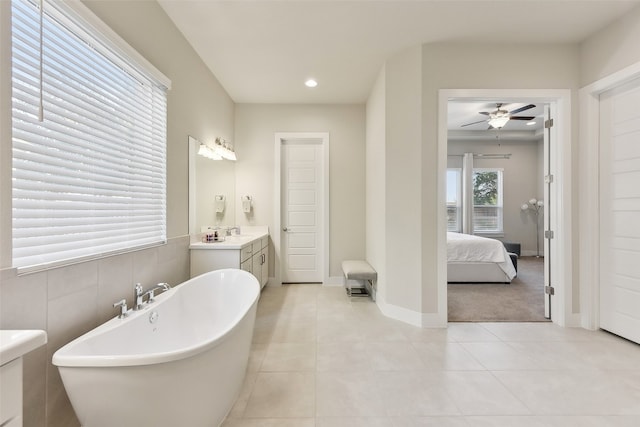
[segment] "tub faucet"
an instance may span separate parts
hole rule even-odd
[[[168,291],[172,287],[167,283],[159,283],[154,287],[146,291],[142,296],[144,298],[145,295],[148,296],[147,303],[150,303],[154,301],[155,292],[158,290]]]
[[[136,283],[134,287],[134,305],[133,309],[138,310],[142,309],[143,305],[143,295],[144,293],[142,285],[140,283]]]
[[[121,319],[124,318],[128,315],[128,311],[127,304],[125,299],[122,299],[122,300],[115,303],[113,305],[114,308],[119,307],[120,309],[120,313],[117,317]]]

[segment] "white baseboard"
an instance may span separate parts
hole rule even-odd
[[[418,312],[384,302],[380,298],[376,302],[382,313],[386,316],[420,328],[447,328],[447,319],[441,313],[424,313]]]

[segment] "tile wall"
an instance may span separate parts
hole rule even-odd
[[[159,282],[167,282],[172,286],[183,282],[189,278],[189,237],[172,238],[166,245],[22,276],[17,276],[14,270],[0,270],[0,329],[42,329],[48,332],[48,344],[30,353],[24,360],[24,427],[71,427],[79,425],[68,399],[56,367],[51,364],[52,355],[61,346],[115,316],[118,311],[111,306],[115,302],[125,297],[129,306],[133,304],[133,285],[139,281],[145,289]]]

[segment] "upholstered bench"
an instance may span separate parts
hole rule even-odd
[[[367,261],[361,260],[346,260],[342,262],[342,268],[345,278],[345,284],[347,293],[350,297],[355,296],[366,296],[370,295],[375,302],[376,283],[377,279],[377,273]],[[355,280],[363,280],[365,288],[353,288],[350,281],[354,281]]]

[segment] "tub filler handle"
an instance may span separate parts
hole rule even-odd
[[[171,289],[171,286],[167,283],[159,283],[159,284],[152,288],[148,290],[143,294],[143,299],[146,294],[148,296],[147,303],[151,303],[154,301],[155,293],[158,289],[159,290],[167,291]]]
[[[117,318],[124,318],[128,315],[128,311],[127,304],[125,299],[123,299],[113,304],[113,308],[120,307],[120,313]]]

